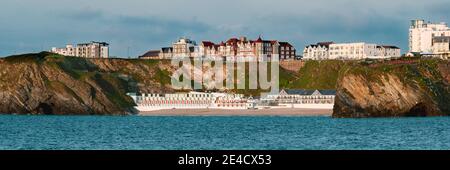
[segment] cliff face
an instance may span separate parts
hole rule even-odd
[[[87,59],[62,56],[44,52],[44,53],[13,56],[0,59],[0,114],[77,114],[114,115],[135,114],[134,103],[126,93],[130,92],[151,93],[168,93],[175,92],[170,85],[170,74],[175,71],[168,60],[136,60],[114,59]],[[370,64],[354,62],[332,61],[307,61],[303,67],[297,72],[280,67],[280,88],[332,89],[337,87],[337,94],[333,117],[389,117],[412,116],[437,116],[450,114],[450,92],[449,88],[450,76],[450,65],[448,61],[434,60],[406,60],[399,63],[390,62]],[[242,90],[237,92],[250,95],[259,91]]]
[[[170,82],[167,73],[169,68],[157,67],[162,61],[141,61],[114,59],[107,60],[103,59],[86,59],[67,57],[46,53],[35,54],[7,57],[9,58],[0,59],[0,113],[7,114],[93,114],[101,115],[103,114],[114,115],[132,114],[136,111],[133,110],[134,103],[130,97],[126,96],[126,92],[132,92],[138,90],[144,92],[170,90],[165,85]]]
[[[371,117],[393,117],[416,116],[442,116],[450,114],[450,104],[449,73],[450,67],[448,61],[430,60],[412,60],[401,62],[389,62],[380,64],[362,65],[349,68],[342,70],[337,85],[337,93],[333,116],[339,118],[346,117],[350,118]]]
[[[131,98],[125,94],[129,92],[150,93],[171,93],[176,91],[171,86],[171,79],[170,77],[176,68],[172,67],[170,60],[140,60],[118,59],[88,59],[72,57],[67,57],[45,52],[35,54],[27,54],[7,57],[0,59],[0,114],[71,114],[84,115],[88,114],[101,115],[113,115],[134,114],[133,106],[135,105]],[[259,92],[258,90],[244,90],[238,92],[250,95]]]

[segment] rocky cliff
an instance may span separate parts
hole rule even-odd
[[[384,117],[426,116],[442,116],[450,114],[450,91],[449,86],[450,78],[449,74],[450,70],[450,66],[448,61],[428,59],[412,59],[410,60],[400,60],[381,63],[367,64],[361,64],[340,70],[340,75],[337,84],[337,93],[333,116],[339,118]]]
[[[171,60],[150,60],[116,59],[88,59],[73,57],[67,57],[45,52],[35,54],[28,54],[12,56],[0,59],[0,114],[69,114],[84,115],[88,114],[101,115],[116,115],[133,114],[137,111],[133,110],[134,103],[130,97],[126,95],[128,92],[149,93],[169,93],[176,92],[171,86],[171,76],[175,69],[171,64]],[[259,90],[243,90],[238,92],[248,95],[259,94]],[[202,69],[208,69],[206,64]],[[288,74],[295,74],[291,72],[285,72]],[[237,91],[230,90],[232,93]]]
[[[175,92],[170,85],[170,76],[175,70],[168,60],[138,60],[116,59],[87,59],[72,57],[66,57],[49,53],[44,53],[19,55],[0,59],[0,114],[68,114],[123,115],[136,113],[133,109],[134,103],[126,93],[131,92],[149,93],[154,92],[160,93]],[[437,116],[450,114],[450,92],[449,88],[450,76],[449,61],[423,59],[403,60],[370,63],[349,61],[306,61],[299,69],[292,70],[280,67],[280,87],[296,89],[337,89],[336,102],[333,117],[389,117],[412,116]],[[242,90],[236,92],[251,95],[259,94],[259,90]]]
[[[171,82],[168,75],[171,68],[166,68],[161,63],[165,61],[143,61],[116,59],[86,59],[70,57],[66,57],[44,52],[37,54],[31,54],[8,57],[0,60],[0,113],[13,114],[76,114],[117,115],[132,114],[136,112],[133,109],[134,103],[131,98],[126,95],[126,93],[138,90],[142,92],[159,91],[172,91],[166,86]]]

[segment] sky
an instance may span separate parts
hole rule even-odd
[[[142,54],[149,50],[169,46],[180,37],[187,37],[199,42],[203,40],[208,40],[219,43],[233,37],[246,36],[251,39],[256,39],[261,35],[263,39],[287,41],[294,45],[299,52],[303,51],[304,46],[322,41],[347,42],[364,42],[399,46],[403,52],[408,51],[408,31],[411,19],[422,19],[435,22],[450,22],[450,0],[293,0],[126,0],[0,0],[0,56],[45,51],[50,50],[52,46],[61,47],[66,45],[94,41],[104,41],[110,43],[110,56],[134,57]]]

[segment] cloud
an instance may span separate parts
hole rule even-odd
[[[79,10],[69,11],[56,16],[51,20],[44,21],[33,27],[32,31],[28,31],[31,27],[19,27],[12,32],[0,32],[0,35],[9,38],[8,46],[4,45],[5,50],[0,50],[0,55],[8,55],[18,52],[36,52],[42,50],[42,46],[46,45],[45,51],[52,46],[63,46],[66,44],[72,44],[93,41],[105,41],[110,43],[111,54],[117,56],[136,56],[141,54],[150,49],[157,49],[163,46],[168,46],[179,37],[186,36],[204,35],[210,32],[216,32],[214,28],[195,20],[179,20],[168,18],[149,16],[113,15],[107,15],[104,11],[89,9],[83,9]],[[59,13],[59,11],[51,11],[51,13]],[[5,28],[0,28],[0,30],[5,30]],[[7,44],[5,42],[0,44]],[[8,54],[5,53],[9,50]]]
[[[211,32],[215,32],[215,28],[200,22],[194,21],[181,21],[168,19],[164,19],[152,17],[126,16],[119,16],[104,23],[110,26],[101,31],[101,34],[104,34],[106,38],[110,37],[111,44],[117,43],[122,45],[117,46],[111,45],[111,48],[115,47],[119,50],[123,50],[125,46],[129,47],[133,47],[133,55],[139,55],[150,49],[158,49],[164,46],[170,46],[173,41],[182,36],[192,36],[208,34]],[[118,51],[119,54],[125,54]]]
[[[63,46],[67,43],[76,43],[90,41],[108,41],[111,45],[111,55],[127,56],[130,48],[130,55],[135,56],[142,54],[147,50],[168,46],[179,37],[186,36],[198,41],[209,40],[216,42],[243,35],[254,38],[260,35],[268,39],[276,39],[292,42],[300,52],[306,44],[322,41],[333,41],[340,42],[361,41],[399,45],[405,53],[407,49],[409,20],[419,18],[434,21],[448,21],[450,2],[439,0],[338,0],[281,0],[277,1],[269,0],[232,0],[226,1],[194,0],[190,1],[180,0],[132,0],[128,1],[114,0],[79,0],[75,2],[68,0],[18,0],[1,2],[0,11],[0,56],[10,55],[14,53],[33,52],[53,46]],[[17,13],[18,10],[27,12]]]
[[[87,7],[89,8],[80,9],[82,10],[64,12],[60,11],[56,13],[61,13],[61,15],[58,15],[64,19],[75,20],[79,21],[96,20],[104,18],[105,16],[104,12],[103,12],[99,10],[95,10],[91,8]]]
[[[450,3],[449,1],[444,1],[446,2],[441,2],[430,4],[427,5],[426,8],[427,11],[431,11],[430,12],[433,16],[433,18],[437,19],[448,20],[450,15],[450,9],[449,11]]]

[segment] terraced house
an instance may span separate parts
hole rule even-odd
[[[294,89],[282,89],[279,94],[275,95],[267,96],[270,98],[274,99],[278,101],[278,103],[289,103],[310,104],[334,104],[334,99],[336,94],[336,90],[314,90]]]
[[[305,47],[303,54],[303,59],[308,60],[352,60],[373,59],[377,59],[396,58],[401,57],[401,49],[395,46],[389,45],[380,45],[362,42],[352,43],[345,43],[323,42],[318,43],[310,45]]]

